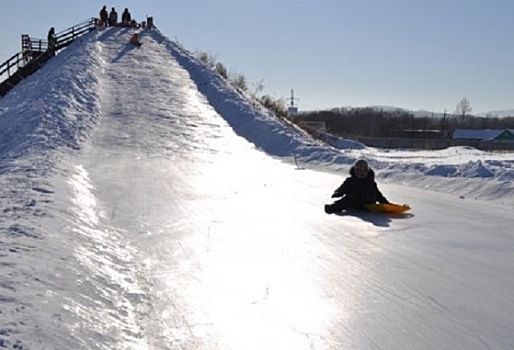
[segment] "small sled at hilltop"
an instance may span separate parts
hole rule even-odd
[[[142,44],[139,39],[139,37],[137,33],[135,33],[131,36],[130,41],[130,43],[135,46],[140,47]]]

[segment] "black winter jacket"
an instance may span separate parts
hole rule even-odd
[[[346,178],[344,182],[337,188],[332,197],[344,197],[343,200],[352,206],[360,207],[366,204],[373,204],[377,202],[382,203],[389,203],[380,191],[374,179],[375,175],[372,169],[369,169],[368,176],[362,179],[356,176],[354,166],[350,170],[350,177]]]
[[[106,21],[107,23],[108,17],[108,13],[106,9],[105,8],[101,8],[103,9],[100,12],[100,18],[104,23],[104,25]]]
[[[129,11],[127,10],[125,10],[122,14],[122,22],[127,23],[131,22],[131,15]]]

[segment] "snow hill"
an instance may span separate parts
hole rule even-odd
[[[189,51],[156,30],[140,32],[141,48],[128,44],[133,29],[111,28],[84,35],[0,100],[0,272],[0,349],[277,349],[338,348],[389,349],[402,348],[419,339],[417,349],[441,348],[446,344],[461,344],[461,349],[507,349],[513,324],[507,299],[512,285],[510,273],[508,213],[498,205],[513,207],[514,156],[510,153],[489,153],[467,148],[453,148],[442,151],[380,150],[341,140],[336,149],[314,140],[293,125],[272,115],[200,62]],[[460,207],[462,202],[474,208],[495,207],[485,214],[495,218],[497,234],[489,244],[478,238],[484,227],[458,229],[463,222],[452,221],[454,245],[439,247],[437,239],[445,240],[444,230],[439,230],[425,254],[413,248],[379,261],[382,252],[397,252],[399,242],[371,242],[393,225],[389,219],[370,218],[364,224],[351,217],[345,227],[320,209],[356,159],[366,157],[377,174],[377,179],[397,201],[415,201],[423,196],[430,199],[418,205],[429,213],[432,204],[443,198],[456,217],[469,215]],[[483,310],[477,302],[462,308],[447,285],[471,292],[464,299],[497,293]],[[337,273],[366,276],[367,268],[378,273],[385,266],[384,277],[353,284],[337,280]],[[415,255],[423,266],[447,267],[461,278],[456,283],[450,273],[436,276],[431,269],[403,270]],[[440,249],[453,249],[470,230],[480,245],[471,239],[443,263],[438,260]],[[375,333],[369,333],[369,323],[350,314],[373,314]],[[468,280],[467,259],[481,267]],[[422,216],[409,229],[433,225]],[[353,326],[338,327],[338,321],[357,319]],[[478,257],[467,253],[469,246],[485,254]],[[359,294],[365,298],[350,305],[343,304]],[[470,288],[478,278],[487,284],[475,289]],[[405,248],[420,242],[405,237]],[[374,284],[385,289],[370,296]],[[389,322],[400,309],[402,318]],[[409,328],[418,321],[420,328]]]

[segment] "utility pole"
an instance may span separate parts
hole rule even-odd
[[[291,115],[293,115],[297,114],[298,110],[298,108],[299,107],[295,106],[294,101],[298,99],[295,99],[294,96],[294,91],[295,90],[291,89],[291,94],[290,105],[288,109],[288,113]]]

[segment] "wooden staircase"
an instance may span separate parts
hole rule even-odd
[[[49,48],[47,40],[39,39],[34,39],[25,34],[22,35],[22,51],[17,53],[0,65],[0,92],[1,97],[5,96],[11,89],[24,79],[39,69],[60,50],[66,47],[82,35],[96,29],[97,18],[91,18],[74,26],[56,34],[56,45],[53,49]]]

